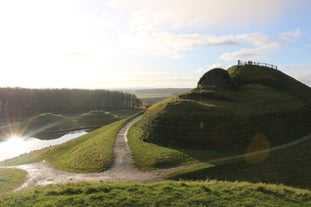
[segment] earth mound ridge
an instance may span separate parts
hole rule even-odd
[[[280,71],[273,69],[260,66],[233,66],[226,71],[218,68],[207,72],[199,81],[199,87],[188,92],[169,98],[150,107],[145,113],[145,115],[137,126],[143,129],[140,138],[145,141],[167,146],[191,148],[218,149],[246,149],[253,137],[261,134],[265,137],[265,141],[272,147],[298,138],[306,134],[311,131],[311,103],[310,99],[311,95],[311,89],[307,86]],[[216,77],[214,83],[211,77]]]

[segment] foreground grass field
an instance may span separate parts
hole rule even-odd
[[[0,195],[3,194],[7,193],[18,187],[25,181],[27,174],[27,172],[19,169],[0,169]]]
[[[16,158],[11,159],[3,162],[0,164],[8,165],[12,165],[25,164],[37,162],[45,160],[49,162],[55,168],[70,172],[100,172],[108,168],[112,161],[113,151],[113,147],[116,136],[121,127],[123,127],[132,117],[116,122],[98,129],[78,138],[69,141],[63,144],[54,146],[22,155]]]
[[[0,197],[0,206],[73,206],[77,207],[81,206],[211,206],[218,207],[229,206],[233,207],[238,206],[268,206],[285,206],[298,207],[311,205],[311,192],[306,190],[297,189],[278,185],[252,184],[244,182],[221,182],[217,181],[199,182],[171,182],[145,183],[81,183],[62,185],[55,185],[43,187],[39,187],[6,195]]]

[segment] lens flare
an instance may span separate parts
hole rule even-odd
[[[245,161],[249,163],[256,164],[260,163],[267,159],[269,155],[271,150],[270,145],[270,143],[267,137],[262,133],[256,133],[251,139],[249,144],[245,156],[244,154]]]

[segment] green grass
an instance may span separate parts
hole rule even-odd
[[[247,66],[233,66],[228,69],[229,74],[230,74],[234,81],[240,85],[253,84],[257,84],[269,86],[280,90],[290,94],[296,97],[302,98],[310,100],[311,93],[309,87],[304,84],[285,74],[280,71],[261,66],[245,65]]]
[[[43,113],[38,115],[37,115],[29,119],[27,123],[28,125],[27,127],[30,129],[36,129],[44,127],[51,125],[49,129],[48,127],[47,129],[52,130],[65,130],[69,128],[73,128],[75,123],[74,122],[74,121],[65,116],[57,114],[49,113]]]
[[[126,124],[131,117],[130,118],[115,122],[111,124],[98,129],[78,138],[69,141],[63,144],[50,147],[44,149],[21,155],[21,156],[2,162],[1,164],[10,165],[26,164],[29,163],[38,162],[44,160],[48,161],[53,167],[66,171],[73,172],[98,172],[102,171],[106,169],[110,166],[112,160],[113,152],[113,147],[116,136],[120,128]]]
[[[311,132],[311,106],[310,99],[311,89],[283,73],[275,70],[259,67],[247,68],[240,67],[228,69],[232,77],[238,86],[231,90],[225,90],[214,86],[206,87],[201,90],[193,90],[177,96],[166,99],[151,106],[146,112],[142,119],[135,127],[136,133],[135,137],[138,151],[136,160],[139,165],[156,167],[164,160],[170,160],[177,165],[187,163],[182,161],[176,162],[175,155],[180,154],[184,157],[190,157],[190,162],[203,162],[207,163],[211,160],[245,153],[251,148],[256,149],[264,146],[268,148],[278,146],[295,140]],[[197,166],[193,169],[188,169],[171,176],[177,179],[204,179],[208,178],[249,181],[254,182],[280,183],[307,188],[311,186],[310,175],[310,150],[300,143],[294,151],[282,150],[273,153],[262,163],[252,164],[242,161],[231,163],[214,163],[204,166]],[[257,143],[253,141],[258,134],[262,134],[262,139]],[[172,154],[161,152],[162,149],[174,152]],[[161,159],[148,158],[150,154]]]
[[[1,196],[0,201],[0,206],[29,206],[33,207],[38,206],[73,206],[77,207],[82,206],[211,206],[218,207],[229,206],[233,207],[242,206],[259,206],[263,207],[278,206],[289,206],[294,207],[307,206],[311,206],[311,192],[306,190],[297,189],[278,185],[252,184],[244,182],[237,183],[213,181],[203,182],[173,182],[148,183],[131,183],[127,182],[121,183],[80,183],[61,185],[55,185],[31,189],[13,193],[8,195]]]
[[[242,159],[236,159],[229,162],[213,162],[209,165],[203,165],[175,172],[168,176],[168,178],[176,180],[199,180],[212,179],[232,181],[245,181],[254,182],[277,183],[303,188],[311,189],[311,150],[310,152],[311,145],[311,141],[310,139],[302,143],[283,149],[275,151],[267,155],[266,159],[257,156],[252,158]]]
[[[142,140],[165,146],[169,146],[186,148],[213,149],[229,150],[238,148],[245,150],[251,138],[258,132],[265,134],[269,139],[272,146],[276,146],[298,138],[311,131],[311,103],[309,97],[311,93],[311,89],[290,77],[276,70],[253,66],[256,68],[245,68],[241,67],[230,69],[232,77],[238,84],[234,90],[226,90],[212,86],[199,90],[193,90],[177,96],[169,98],[151,106],[146,112],[144,118],[137,127],[145,131],[138,137]],[[294,95],[294,89],[299,95]],[[269,79],[274,80],[270,85]]]
[[[8,169],[0,168],[0,195],[3,194],[7,193],[18,187],[25,181],[27,174],[27,172],[23,170],[17,169]]]
[[[48,113],[42,113],[32,117],[25,121],[1,127],[0,136],[0,141],[10,138],[6,136],[26,136],[35,137],[41,139],[54,139],[62,136],[67,133],[71,131],[82,129],[92,130],[98,128],[116,121],[120,120],[118,116],[110,112],[107,112],[100,110],[89,111],[89,112],[78,115],[69,115],[67,116],[58,114]],[[124,119],[138,112],[138,110],[117,110],[116,113],[120,113]]]
[[[129,146],[132,152],[133,158],[137,167],[142,170],[150,170],[156,168],[164,168],[173,167],[179,165],[188,164],[196,161],[192,158],[184,153],[167,147],[163,147],[150,143],[145,142],[139,139],[141,131],[141,129],[137,127],[137,123],[132,127],[131,127],[128,133],[128,140]]]
[[[81,129],[82,128],[86,128],[84,129],[93,128],[97,128],[99,127],[113,122],[119,120],[118,116],[115,115],[109,112],[107,112],[100,110],[96,110],[81,114],[80,116],[76,118],[76,120],[79,124]]]
[[[183,88],[166,88],[162,89],[139,89],[131,92],[135,94],[145,105],[149,106],[158,102],[164,99],[184,92],[189,90],[191,89]]]

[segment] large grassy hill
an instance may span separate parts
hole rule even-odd
[[[175,165],[191,162],[208,162],[220,158],[262,150],[269,152],[251,159],[240,159],[236,162],[227,163],[219,162],[195,168],[175,174],[171,178],[180,179],[201,179],[212,178],[230,180],[244,180],[256,182],[283,183],[296,186],[310,188],[311,182],[308,176],[311,172],[310,153],[308,152],[310,140],[300,144],[293,148],[283,149],[269,154],[271,149],[296,140],[311,132],[311,89],[307,86],[280,71],[265,67],[245,65],[247,66],[233,66],[227,70],[217,69],[212,72],[208,72],[199,80],[199,87],[182,94],[164,100],[150,107],[145,113],[144,117],[134,127],[136,137],[150,147],[159,146],[167,148],[172,155],[183,153],[184,159],[176,161]],[[159,164],[169,162],[174,156],[163,157],[163,153],[160,159],[153,159],[152,165],[149,159],[143,163],[141,159],[136,161],[143,168],[153,168]],[[134,149],[134,159],[140,151]],[[222,81],[229,81],[231,84],[223,84]],[[210,74],[216,76],[211,79]]]
[[[293,140],[302,136],[311,131],[311,106],[310,101],[311,93],[311,89],[283,73],[276,70],[258,66],[237,66],[228,69],[228,71],[232,79],[236,84],[235,88],[231,90],[224,89],[216,86],[207,86],[195,89],[188,92],[165,100],[154,105],[148,109],[139,125],[140,128],[145,129],[141,136],[141,140],[167,146],[193,147],[197,148],[246,150],[254,136],[259,133],[264,135],[270,146],[275,146]]]

